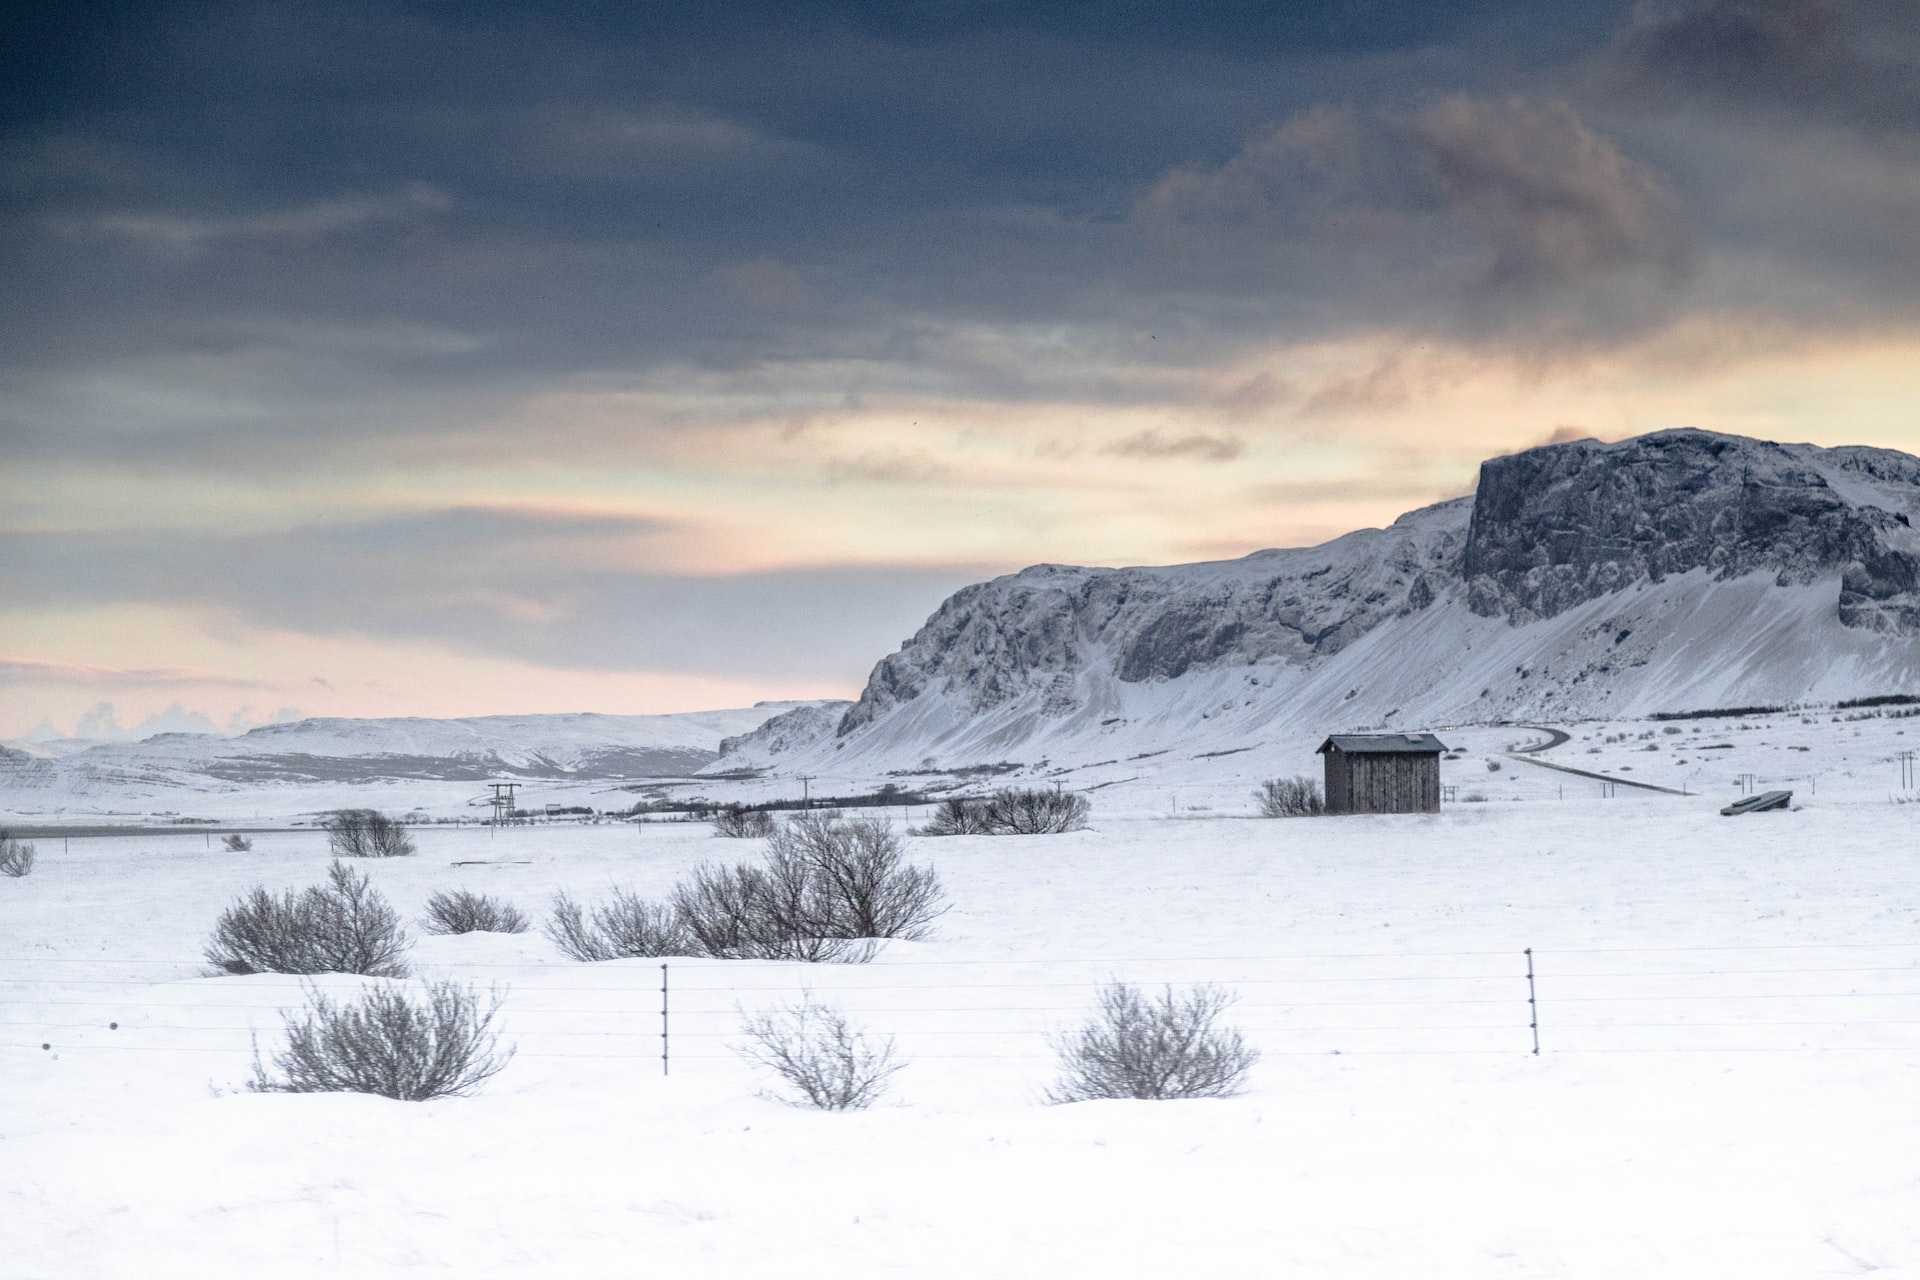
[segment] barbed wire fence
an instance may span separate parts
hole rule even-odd
[[[565,964],[428,964],[422,975],[498,985],[507,996],[501,1025],[523,1060],[631,1060],[636,1070],[699,1072],[703,1063],[733,1059],[743,1013],[813,995],[897,1044],[910,1060],[989,1063],[1052,1059],[1048,1036],[1084,1018],[1103,985],[1120,980],[1156,988],[1209,982],[1238,994],[1227,1016],[1265,1056],[1563,1057],[1606,1054],[1855,1052],[1920,1055],[1920,941],[1652,947],[1575,947],[1380,953],[1297,953],[882,961],[863,965],[687,960]],[[343,989],[366,980],[341,975],[214,977],[195,959],[113,960],[0,955],[0,1045],[48,1054],[197,1054],[246,1060],[281,1030],[281,1013],[302,1008],[310,988]]]

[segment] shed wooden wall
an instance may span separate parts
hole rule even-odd
[[[1347,753],[1333,748],[1325,754],[1325,794],[1328,813],[1411,813],[1440,811],[1439,756],[1427,753]]]

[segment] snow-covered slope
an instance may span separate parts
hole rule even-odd
[[[833,732],[853,704],[841,699],[802,704],[769,719],[748,732],[722,740],[719,749],[720,759],[726,763],[712,766],[708,772],[764,769],[775,764],[786,755],[810,745]]]
[[[749,763],[840,771],[951,767],[995,761],[1077,760],[1156,749],[1309,736],[1335,729],[1541,717],[1570,718],[1911,691],[1920,685],[1920,474],[1920,459],[1885,450],[1782,445],[1686,429],[1610,444],[1583,440],[1486,462],[1476,494],[1411,513],[1384,530],[1362,530],[1316,548],[1264,551],[1233,562],[1121,570],[1043,565],[963,590],[944,603],[915,638],[876,666],[860,699],[831,729],[819,715],[784,726],[783,751],[722,756],[712,771]]]
[[[9,756],[0,787],[15,793],[70,794],[104,793],[129,784],[214,789],[257,784],[357,783],[388,780],[480,781],[490,779],[607,780],[686,775],[715,759],[723,739],[750,731],[772,717],[813,705],[773,701],[742,709],[654,716],[570,715],[492,716],[450,720],[319,718],[261,727],[234,738],[197,734],[162,734],[138,743],[97,745],[52,759]]]

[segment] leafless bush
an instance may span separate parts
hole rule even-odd
[[[236,852],[252,851],[253,841],[237,833],[225,836],[223,844],[226,850]]]
[[[688,879],[676,884],[671,895],[673,919],[687,930],[697,954],[721,958],[786,959],[787,942],[799,932],[799,923],[782,919],[766,871],[748,864],[725,866],[707,864],[696,868]]]
[[[994,834],[1058,834],[1085,828],[1091,807],[1090,801],[1082,794],[1062,790],[1009,788],[995,791],[988,801],[988,830]]]
[[[438,935],[461,934],[477,932],[517,934],[528,932],[529,922],[521,911],[505,901],[468,890],[437,890],[426,903],[425,932]]]
[[[344,809],[332,813],[321,825],[328,834],[331,850],[335,856],[379,858],[409,856],[416,852],[415,846],[402,823],[372,809]]]
[[[1263,782],[1255,792],[1261,815],[1270,818],[1298,816],[1317,816],[1325,813],[1325,805],[1319,784],[1304,775],[1289,778],[1273,779]]]
[[[1497,773],[1502,771],[1502,763],[1496,759],[1489,758],[1485,761],[1485,765],[1488,772]]]
[[[16,839],[8,832],[0,831],[0,874],[13,878],[21,878],[31,873],[37,860],[37,849],[33,843]]]
[[[656,955],[700,955],[716,958],[860,963],[874,958],[877,938],[920,938],[944,908],[940,883],[932,869],[906,863],[904,841],[884,819],[846,819],[834,811],[804,814],[775,829],[764,864],[703,865],[674,887],[667,903],[651,903],[618,889],[611,901],[589,910],[560,893],[546,931],[567,956],[584,961]]]
[[[817,962],[864,962],[874,955],[873,938],[923,938],[928,924],[944,909],[937,873],[905,863],[903,840],[884,819],[846,819],[833,812],[803,814],[778,829],[769,842],[766,865],[703,866],[675,889],[673,900],[680,919],[706,955],[724,958],[784,959]]]
[[[762,838],[773,835],[775,824],[772,816],[767,811],[750,809],[740,804],[731,804],[719,811],[712,820],[715,835],[733,838]]]
[[[895,1060],[892,1038],[871,1039],[838,1011],[817,1001],[808,992],[798,1003],[748,1016],[743,1013],[743,1031],[749,1042],[735,1048],[746,1059],[772,1070],[792,1093],[784,1100],[825,1110],[865,1109],[883,1095],[893,1074],[905,1064]]]
[[[696,954],[697,949],[673,907],[643,899],[630,891],[616,888],[609,900],[589,909],[574,901],[564,892],[555,895],[551,917],[544,931],[568,957],[583,962]]]
[[[1061,1103],[1107,1098],[1168,1099],[1229,1096],[1242,1090],[1245,1076],[1260,1056],[1235,1030],[1214,1025],[1219,1015],[1236,997],[1230,992],[1206,983],[1178,995],[1169,985],[1158,998],[1149,997],[1136,986],[1115,982],[1102,989],[1096,1011],[1082,1027],[1052,1039],[1060,1059],[1062,1078],[1047,1095],[1050,1102]]]
[[[865,963],[876,953],[873,942],[831,932],[831,904],[821,883],[788,860],[780,860],[773,869],[749,865],[703,866],[675,888],[672,901],[679,922],[695,940],[697,953],[717,958],[786,960],[821,963]]]
[[[817,922],[830,937],[923,939],[931,922],[945,910],[939,878],[931,867],[909,865],[905,860],[905,842],[886,820],[866,817],[846,819],[808,814],[791,821],[774,836],[769,845],[769,868],[777,878],[806,881],[825,909]]]
[[[931,818],[918,834],[930,836],[990,834],[989,803],[984,797],[950,797],[940,802]]]
[[[336,1001],[316,990],[309,990],[306,1010],[282,1014],[287,1047],[272,1059],[273,1075],[256,1053],[254,1078],[249,1087],[257,1092],[362,1092],[404,1101],[466,1095],[503,1068],[514,1050],[499,1051],[492,1025],[502,997],[492,991],[485,1001],[471,988],[447,981],[429,984],[418,1002],[402,988],[370,987],[352,1001]]]
[[[411,941],[395,911],[362,874],[335,860],[328,869],[329,883],[275,896],[260,887],[239,899],[221,915],[205,953],[210,963],[231,974],[270,972],[291,974],[348,973],[397,978],[407,973],[404,957]]]

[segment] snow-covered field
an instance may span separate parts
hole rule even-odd
[[[500,986],[515,1060],[474,1097],[433,1102],[245,1093],[254,1034],[270,1050],[296,980],[205,976],[200,951],[216,915],[237,892],[316,883],[328,858],[317,832],[269,832],[244,854],[195,834],[39,840],[39,868],[0,887],[0,1277],[605,1276],[1217,1276],[1920,1277],[1920,807],[1898,803],[1909,719],[1834,720],[1825,712],[1717,722],[1582,724],[1543,760],[1695,792],[1685,797],[1620,788],[1526,764],[1501,749],[1544,736],[1506,728],[1441,732],[1467,752],[1446,767],[1458,801],[1437,817],[1250,820],[1249,780],[1315,764],[1270,753],[1132,763],[1137,775],[1096,791],[1093,829],[1061,837],[914,839],[912,855],[938,867],[952,905],[927,942],[891,944],[865,967],[672,961],[671,1075],[662,1076],[658,962],[569,963],[539,933],[416,939],[418,972]],[[1102,980],[1221,982],[1241,994],[1230,1018],[1266,1053],[1245,1095],[1222,1101],[1043,1104],[1053,1071],[1046,1033],[1075,1021]],[[539,917],[556,888],[590,898],[614,883],[655,895],[701,860],[758,854],[689,823],[420,830],[418,857],[360,864],[409,919],[436,888],[464,886],[503,896]],[[741,1017],[809,989],[896,1041],[909,1064],[873,1111],[822,1115],[758,1096],[768,1083],[729,1051]],[[1717,815],[1740,774],[1796,789],[1796,811],[1727,819]],[[1532,1055],[1525,949],[1537,966],[1541,1055]]]

